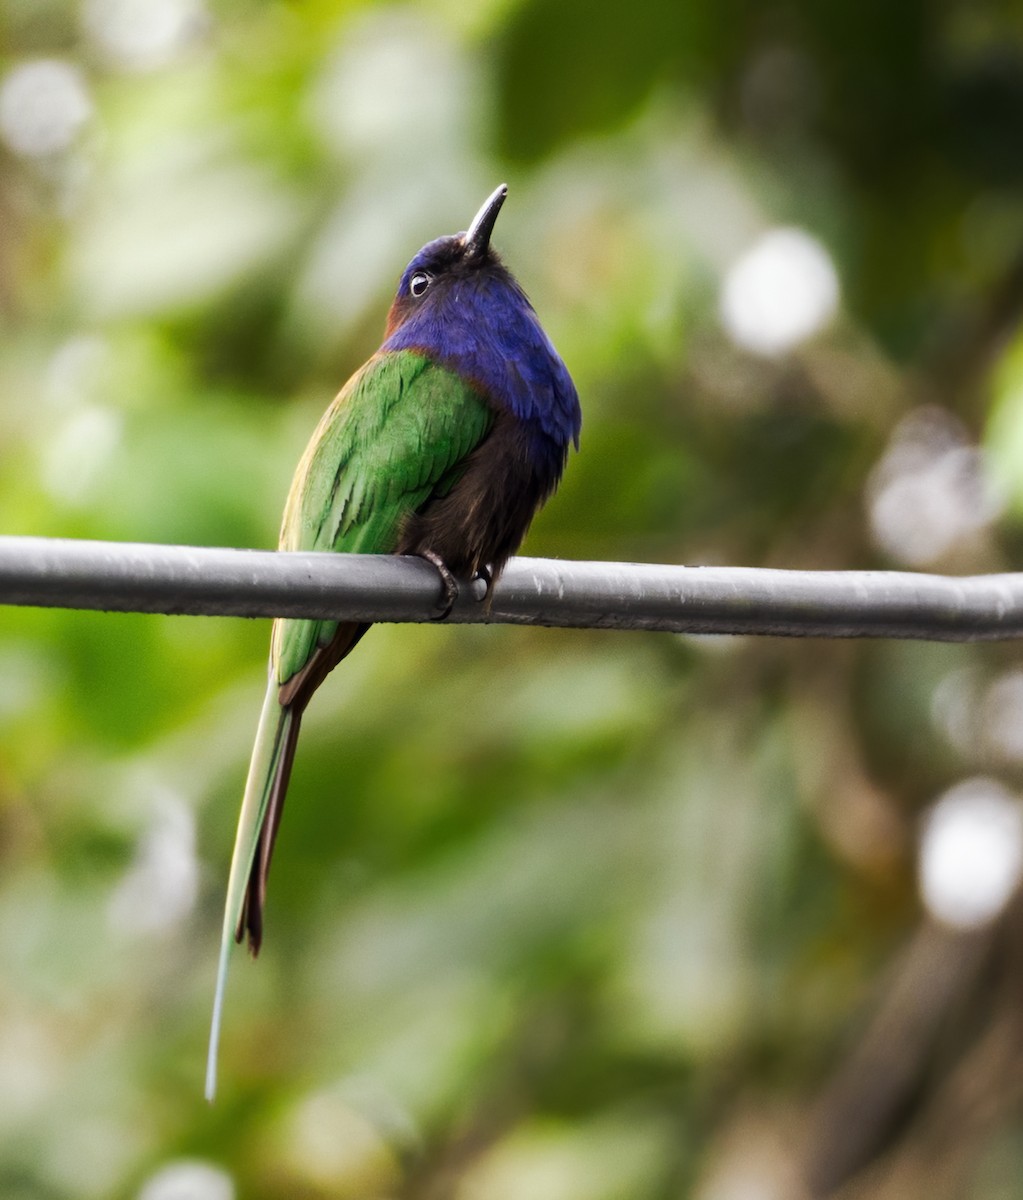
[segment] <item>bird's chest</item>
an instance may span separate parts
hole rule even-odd
[[[425,549],[439,555],[454,573],[470,577],[486,565],[497,571],[518,548],[535,513],[557,482],[557,476],[534,450],[532,432],[526,423],[500,411],[489,434],[467,459],[463,469],[446,494],[432,498],[406,521],[398,553],[422,554]]]

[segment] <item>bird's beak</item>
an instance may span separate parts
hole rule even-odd
[[[480,260],[486,255],[495,223],[508,191],[507,184],[501,184],[491,194],[478,211],[464,237],[464,259],[469,260]]]

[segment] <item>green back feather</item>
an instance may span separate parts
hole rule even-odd
[[[297,469],[288,498],[280,538],[281,550],[328,550],[358,553],[392,553],[397,545],[403,519],[435,495],[445,494],[457,479],[464,459],[486,435],[494,415],[482,397],[458,375],[410,351],[373,356],[348,382],[325,413]],[[272,654],[275,679],[282,684],[304,667],[317,645],[327,645],[336,630],[336,622],[288,619],[275,623]]]

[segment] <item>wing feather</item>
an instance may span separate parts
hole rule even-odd
[[[493,411],[479,393],[457,374],[409,350],[375,355],[350,379],[323,416],[297,468],[284,513],[279,548],[290,550],[328,550],[358,553],[392,553],[397,545],[404,520],[438,494],[447,493],[457,477],[459,466],[486,435],[493,421]],[[277,683],[283,684],[306,665],[317,648],[329,644],[337,629],[337,622],[288,619],[275,622],[272,644],[272,662]]]

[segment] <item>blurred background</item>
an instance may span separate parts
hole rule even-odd
[[[6,1200],[353,1198],[388,1200],[811,1200],[817,1196],[1003,1200],[1023,1194],[1023,807],[1023,658],[1017,647],[733,639],[496,628],[377,627],[322,689],[308,715],[272,880],[266,946],[257,965],[237,956],[229,990],[218,1102],[203,1103],[202,1080],[222,899],[240,792],[262,693],[268,622],[0,609],[0,1192]],[[378,344],[389,299],[404,264],[425,239],[462,229],[496,182],[511,184],[496,238],[575,376],[585,411],[582,448],[525,546],[535,556],[768,566],[994,572],[1023,568],[1023,5],[1010,0],[715,0],[426,1],[414,6],[322,0],[3,0],[0,42],[0,524],[3,533],[269,548],[295,461],[334,391]]]

